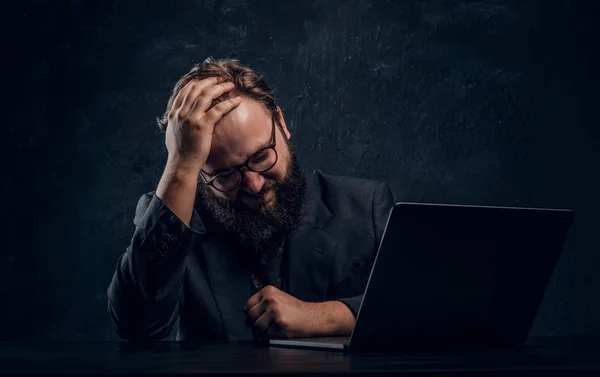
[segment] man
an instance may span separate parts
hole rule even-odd
[[[120,258],[108,290],[108,311],[116,332],[123,338],[134,340],[248,340],[253,338],[342,336],[350,335],[393,199],[387,185],[367,180],[326,175],[317,170],[306,177],[299,165],[281,109],[275,103],[272,92],[257,73],[233,59],[216,60],[209,58],[201,65],[197,65],[176,84],[159,126],[166,133],[167,163],[156,191],[143,195],[138,202],[134,223],[136,227],[130,245]]]

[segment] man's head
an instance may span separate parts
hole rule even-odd
[[[296,158],[287,127],[280,108],[276,105],[273,94],[260,75],[233,59],[215,60],[208,58],[202,65],[197,65],[176,84],[163,117],[158,120],[159,128],[164,131],[168,123],[168,113],[178,92],[190,81],[216,76],[219,82],[232,82],[236,85],[233,90],[214,100],[211,107],[233,96],[242,95],[242,102],[224,117],[214,128],[210,154],[202,170],[198,188],[200,203],[206,207],[220,226],[238,240],[241,244],[257,251],[276,246],[287,234],[298,226],[305,194],[305,178]]]

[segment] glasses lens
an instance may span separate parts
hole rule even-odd
[[[227,191],[234,189],[241,181],[241,174],[238,170],[233,170],[229,172],[223,173],[216,178],[213,182],[213,184],[218,190]]]
[[[277,154],[274,148],[267,148],[252,156],[248,163],[248,165],[251,169],[259,172],[268,170],[274,166],[277,160]]]

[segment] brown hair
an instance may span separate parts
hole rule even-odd
[[[175,84],[168,102],[167,108],[162,117],[157,119],[158,126],[161,131],[165,133],[168,123],[168,114],[179,91],[187,84],[191,81],[196,79],[200,80],[212,77],[217,77],[219,82],[234,82],[235,88],[229,92],[224,94],[213,101],[211,107],[229,98],[234,95],[243,95],[255,99],[263,105],[269,114],[273,116],[277,125],[281,128],[281,126],[274,97],[274,91],[270,89],[261,75],[241,63],[236,59],[220,59],[216,60],[212,57],[208,57],[202,64],[197,64]]]

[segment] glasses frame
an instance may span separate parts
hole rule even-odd
[[[239,187],[243,179],[243,174],[241,169],[246,168],[249,170],[260,173],[265,172],[273,168],[276,164],[278,160],[278,154],[276,148],[276,133],[274,116],[272,116],[272,133],[271,140],[272,140],[270,144],[261,148],[246,159],[244,163],[237,166],[231,168],[216,175],[210,179],[207,179],[203,174],[212,175],[207,172],[203,170],[200,170],[200,175],[206,185],[211,186],[217,190],[221,192],[229,192],[234,190]],[[257,155],[268,149],[273,149],[275,156],[275,160],[273,164],[269,168],[261,170],[253,169],[248,163]],[[240,178],[237,184],[232,188],[228,190],[224,190],[220,189],[214,185],[214,181],[222,175],[233,171],[238,171]]]

